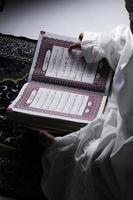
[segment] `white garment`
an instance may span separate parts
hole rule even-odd
[[[115,99],[111,99],[108,105],[107,112],[102,116],[91,122],[86,126],[80,130],[63,137],[57,137],[54,144],[47,150],[43,156],[42,162],[43,168],[42,189],[49,200],[98,200],[96,199],[104,200],[128,200],[133,199],[133,155],[133,94],[132,90],[133,84],[133,37],[129,29],[121,25],[109,33],[95,33],[85,32],[82,44],[82,50],[87,62],[91,62],[95,60],[99,60],[103,57],[107,58],[112,68],[116,70],[113,82],[113,88],[112,95],[116,97],[118,104],[118,108]]]

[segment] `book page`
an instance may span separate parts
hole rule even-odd
[[[72,38],[50,33],[41,32],[39,38],[36,49],[33,61],[29,75],[28,80],[31,81],[50,83],[78,88],[100,92],[107,94],[111,80],[111,73],[110,68],[106,59],[103,59],[98,62],[94,63],[86,63],[82,55],[81,50],[74,50],[70,53],[68,53],[68,49],[73,43],[77,41]]]
[[[98,65],[98,63],[88,64],[85,61],[82,57],[81,52],[80,50],[72,50],[74,51],[70,54],[68,51],[68,48],[56,46],[53,46],[52,51],[53,52],[47,51],[44,61],[43,66],[43,70],[46,70],[46,66],[48,65],[47,69],[46,74],[45,76],[57,78],[67,79],[68,80],[77,81],[87,83],[91,83],[91,85],[94,81]]]
[[[48,110],[51,111],[64,113],[69,114],[78,115],[82,115],[83,113],[89,97],[84,95],[77,94],[71,93],[73,92],[68,92],[53,90],[51,88],[51,90],[44,88],[39,88],[34,99],[30,105],[29,106],[29,107],[36,108],[44,110]],[[29,102],[29,99],[26,101]],[[32,93],[31,94],[32,96]]]
[[[25,84],[21,90],[18,96],[9,107],[9,109],[14,110],[12,111],[26,113],[32,115],[45,117],[59,119],[63,120],[62,119],[70,121],[87,123],[88,122],[94,119],[102,113],[105,103],[106,97],[101,94],[102,93],[97,93],[89,91],[82,90],[66,87],[59,86],[50,84],[39,84],[32,82]]]

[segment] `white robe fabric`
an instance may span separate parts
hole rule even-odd
[[[133,55],[133,37],[128,27],[121,25],[108,33],[97,33],[85,32],[83,40],[81,44],[83,54],[87,62],[99,61],[103,56],[109,61],[110,65],[115,71],[115,73],[113,81],[112,94],[107,107],[106,111],[103,115],[96,119],[80,130],[63,137],[57,137],[54,142],[44,154],[42,159],[43,175],[41,185],[43,191],[49,200],[109,200],[128,200],[133,199],[133,121]]]

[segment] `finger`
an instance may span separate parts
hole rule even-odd
[[[49,143],[53,141],[55,138],[54,136],[49,133],[45,130],[40,130],[39,134],[41,138],[44,142],[49,142]]]
[[[81,49],[81,44],[80,43],[76,43],[72,45],[71,45],[68,50],[70,52],[74,49]]]
[[[80,33],[79,38],[80,41],[82,41],[84,34],[85,33]]]
[[[50,134],[47,130],[41,129],[40,128],[39,135],[46,138],[54,138],[54,136]]]

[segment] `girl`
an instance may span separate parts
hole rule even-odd
[[[69,49],[70,53],[73,49],[80,48],[87,62],[99,61],[103,56],[107,59],[110,65],[115,72],[113,82],[112,93],[107,107],[107,111],[101,117],[96,119],[80,130],[63,137],[59,137],[55,138],[45,131],[41,130],[40,132],[42,140],[50,144],[48,149],[44,153],[42,161],[43,168],[42,189],[49,200],[95,200],[99,199],[104,200],[109,200],[119,199],[128,200],[133,199],[133,191],[132,187],[133,183],[133,105],[133,93],[132,91],[133,83],[133,5],[133,0],[126,0],[125,2],[127,10],[129,14],[130,28],[120,25],[109,33],[97,33],[85,32],[79,35],[80,42],[72,45]]]

